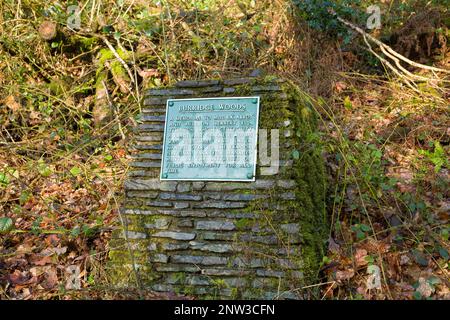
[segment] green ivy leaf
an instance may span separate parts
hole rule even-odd
[[[417,250],[413,250],[413,256],[416,262],[417,263],[421,266],[423,267],[427,267],[429,262],[425,255],[421,252]]]
[[[361,231],[366,232],[370,232],[371,230],[370,226],[363,224],[361,224],[360,227]]]
[[[40,160],[37,167],[38,171],[43,177],[47,177],[51,175],[52,174],[52,170],[47,166],[43,160]]]
[[[361,232],[363,231],[358,230],[356,233],[356,236],[358,240],[361,240],[365,238],[365,233]]]
[[[9,179],[6,174],[7,173],[0,172],[0,186],[5,187],[8,185],[10,180]]]
[[[441,236],[443,240],[448,241],[449,237],[449,229],[445,228],[441,230]]]
[[[422,296],[420,292],[419,291],[415,291],[413,294],[414,299],[417,300],[421,300],[422,298]]]
[[[344,100],[344,106],[347,110],[351,110],[353,106],[349,96],[346,96]]]
[[[79,174],[83,171],[78,167],[74,166],[70,171],[70,173],[74,176],[80,175]]]
[[[445,248],[441,247],[440,249],[439,247],[439,253],[444,260],[447,261],[449,260],[449,254],[447,250]]]
[[[7,217],[1,217],[0,220],[0,234],[4,234],[7,233],[13,229],[13,222],[11,218]]]

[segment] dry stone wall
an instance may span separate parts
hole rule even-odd
[[[324,200],[326,188],[318,135],[316,131],[315,117],[308,97],[291,83],[276,79],[243,78],[227,80],[182,81],[172,87],[148,89],[138,125],[135,130],[133,160],[125,187],[125,196],[121,211],[123,226],[114,233],[110,245],[109,273],[113,282],[120,286],[141,285],[156,291],[199,296],[203,298],[260,298],[265,299],[284,298],[295,299],[303,297],[304,292],[298,289],[314,280],[322,257],[322,251],[327,232]],[[255,182],[159,181],[166,102],[170,98],[191,98],[229,96],[256,96],[261,97],[259,129],[280,129],[280,168],[278,173],[270,176],[262,175],[258,165]]]

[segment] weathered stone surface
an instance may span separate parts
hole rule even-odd
[[[166,104],[168,97],[148,97],[144,99],[144,105],[148,106],[151,105],[156,105],[154,106],[162,105],[166,105]]]
[[[145,114],[140,117],[141,121],[146,122],[165,122],[165,116],[161,116],[149,115]]]
[[[232,86],[246,84],[250,83],[255,80],[251,78],[237,78],[235,79],[230,79],[224,80],[223,84],[224,83],[226,85]]]
[[[171,221],[170,219],[166,218],[157,218],[159,219],[155,219],[154,223],[149,223],[145,224],[145,227],[149,229],[160,229],[164,230],[169,228]]]
[[[203,192],[203,199],[206,200],[220,200],[222,198],[223,194],[222,192]]]
[[[175,274],[170,274],[172,275],[169,275],[166,281],[170,284],[182,284],[196,286],[209,286],[211,283],[211,279],[207,277],[204,276],[190,275],[186,277],[181,278],[179,275]]]
[[[219,256],[204,256],[184,255],[173,255],[170,260],[174,263],[184,263],[188,264],[207,265],[223,265],[227,264],[228,260],[227,258]]]
[[[269,189],[275,187],[275,180],[256,180],[255,182],[249,183],[241,183],[239,182],[223,184],[225,183],[210,182],[206,183],[205,190],[208,191],[225,191],[246,190],[265,189]]]
[[[199,230],[224,230],[228,231],[235,230],[236,228],[235,224],[233,222],[224,220],[200,220],[202,221],[197,221],[195,225],[195,228]]]
[[[128,198],[149,198],[154,199],[157,197],[159,193],[154,191],[129,191],[126,193]]]
[[[147,95],[158,96],[162,96],[171,95],[175,96],[186,95],[190,95],[194,94],[194,91],[190,89],[178,89],[172,88],[174,89],[151,89],[146,91]]]
[[[144,203],[148,206],[157,207],[173,207],[173,203],[168,201],[148,201]]]
[[[243,183],[226,183],[228,184],[213,182],[207,182],[204,189],[207,191],[230,191],[248,188],[249,184]]]
[[[242,194],[241,193],[238,193],[234,194],[224,194],[222,197],[223,200],[236,201],[249,201],[266,198],[268,197],[268,195],[260,194],[250,194],[246,193]]]
[[[173,181],[159,181],[159,179],[135,179],[131,180],[127,180],[125,183],[125,189],[128,190],[155,190],[168,191],[172,191],[172,192],[176,190],[177,183]]]
[[[244,234],[239,237],[240,241],[249,242],[253,242],[267,244],[277,244],[278,242],[278,238],[274,235],[268,235],[266,236],[258,235]]]
[[[159,272],[191,272],[189,273],[201,272],[201,270],[200,268],[195,266],[186,265],[180,264],[182,265],[178,265],[170,264],[172,265],[167,265],[157,266],[156,269]]]
[[[208,268],[206,269],[201,270],[201,273],[205,275],[225,276],[243,276],[251,274],[251,271],[247,270],[224,269],[220,269],[214,268],[215,269]]]
[[[213,93],[222,92],[223,88],[223,86],[221,86],[217,85],[219,86],[214,86],[202,88],[200,92],[203,93]]]
[[[152,290],[158,292],[174,292],[175,289],[174,288],[172,285],[162,284],[153,284],[151,287]]]
[[[277,279],[265,278],[257,278],[252,281],[252,287],[255,288],[261,288],[274,287],[274,285],[277,281]]]
[[[137,130],[141,132],[163,132],[164,130],[164,125],[162,124],[139,124],[136,130]]]
[[[141,168],[160,168],[161,166],[161,162],[159,161],[133,161],[131,164],[131,166]]]
[[[232,288],[240,288],[248,286],[248,280],[245,278],[224,278],[223,280],[226,285]]]
[[[237,257],[232,261],[232,265],[233,267],[244,268],[259,268],[264,267],[268,264],[263,259],[257,258],[251,258]]]
[[[137,155],[136,154],[135,158],[140,159],[160,160],[161,160],[162,157],[161,153],[141,153]],[[157,167],[160,167],[160,161],[159,164]]]
[[[155,254],[151,256],[150,259],[151,262],[163,263],[167,263],[168,261],[168,256],[164,254]]]
[[[158,173],[153,170],[144,170],[146,169],[138,170],[133,169],[129,171],[127,175],[129,177],[133,177],[150,178],[154,178],[158,176]]]
[[[151,236],[155,237],[168,238],[169,238],[177,240],[183,240],[187,241],[192,240],[196,237],[196,234],[194,233],[179,232],[169,231],[162,231],[160,232],[155,233]]]
[[[171,243],[163,243],[161,246],[163,250],[170,251],[180,250],[184,250],[189,248],[189,243],[185,242],[183,243],[179,242],[175,243],[169,242]]]
[[[266,85],[264,86],[254,86],[253,85],[252,90],[256,92],[273,91],[281,91],[281,87],[278,85]]]
[[[285,272],[279,271],[267,270],[261,269],[263,270],[257,270],[256,272],[258,276],[265,277],[283,277],[285,274]]]
[[[145,142],[152,142],[156,141],[158,142],[162,142],[163,138],[162,134],[155,134],[157,133],[150,135],[137,136],[134,138],[138,141]]]
[[[190,207],[188,206],[190,206],[188,202],[173,202],[174,208],[177,209],[186,209]]]
[[[259,213],[249,212],[234,212],[232,213],[225,213],[223,217],[231,219],[253,219],[258,217],[259,215]]]
[[[182,200],[195,201],[199,201],[203,198],[201,196],[197,195],[188,194],[170,193],[161,193],[160,196],[161,199],[166,200]]]
[[[145,233],[132,231],[127,230],[127,231],[124,232],[124,237],[130,239],[143,239],[147,238],[147,235]]]
[[[263,224],[261,226],[259,223],[256,223],[251,227],[251,231],[255,233],[268,233],[273,232],[273,228],[268,226]]]
[[[177,223],[177,227],[193,227],[194,224],[192,220],[190,219],[179,219]]]
[[[296,182],[293,180],[278,180],[277,183],[278,186],[282,188],[289,189],[291,189],[295,187],[296,186]]]
[[[162,106],[161,107],[151,106],[152,107],[147,107],[142,109],[142,114],[150,114],[154,115],[156,114],[165,115],[166,111],[166,108]],[[163,104],[165,105],[166,103],[165,98]],[[145,106],[145,101],[144,104]]]
[[[287,233],[292,234],[299,234],[300,227],[299,224],[295,223],[292,223],[288,224],[284,224],[280,225],[280,228]]]
[[[192,189],[192,184],[188,182],[179,182],[177,186],[177,192],[183,193],[186,192],[190,192]]]
[[[237,202],[217,201],[205,201],[203,202],[198,204],[194,204],[193,208],[215,208],[219,209],[234,208],[245,208],[246,204],[242,202]]]
[[[203,239],[206,240],[227,241],[232,241],[235,237],[235,233],[223,233],[209,232],[205,232],[201,234]]]
[[[194,241],[190,241],[192,242],[189,242],[190,248],[194,250],[206,251],[218,253],[224,253],[233,251],[233,247],[229,244],[211,244],[203,242]]]
[[[135,143],[134,148],[137,150],[162,150],[162,144],[144,144],[140,143],[136,144]]]
[[[173,216],[184,217],[205,217],[207,216],[206,212],[198,210],[158,210],[159,213]]]
[[[296,197],[295,193],[291,192],[285,192],[287,193],[283,193],[279,196],[283,199],[286,200],[295,200],[296,198]]]
[[[152,210],[137,209],[133,209],[130,208],[128,209],[123,210],[124,215],[125,214],[134,215],[154,215],[158,214],[158,211]]]
[[[201,181],[196,181],[192,183],[194,191],[195,190],[201,190],[205,187],[206,183]]]
[[[229,87],[225,87],[224,89],[223,87],[223,92],[226,93],[233,93],[237,90],[235,88]]]
[[[256,180],[254,183],[254,188],[259,189],[269,189],[274,187],[275,185],[275,181],[273,180]]]
[[[191,87],[201,87],[214,86],[219,84],[219,80],[182,80],[184,81],[180,81],[175,84],[176,87],[188,88]]]

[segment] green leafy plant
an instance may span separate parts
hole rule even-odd
[[[10,181],[6,173],[4,172],[0,172],[0,187],[4,187],[3,188],[7,186],[8,185]]]
[[[325,32],[333,36],[337,36],[344,37],[345,42],[350,41],[350,32],[337,20],[336,16],[331,13],[334,12],[341,17],[354,21],[361,24],[366,14],[359,8],[361,4],[361,0],[341,0],[337,1],[319,0],[293,0],[294,4],[299,8],[300,14],[308,23],[311,28]]]
[[[1,217],[0,220],[0,234],[4,234],[10,232],[13,228],[14,225],[12,219],[8,217]]]
[[[439,141],[431,142],[433,146],[434,144],[434,150],[435,151],[431,152],[427,150],[419,150],[419,154],[425,156],[429,161],[433,163],[435,172],[439,172],[443,166],[448,166],[448,161],[445,150],[444,149],[439,142]]]
[[[363,224],[356,224],[352,226],[351,229],[355,234],[357,239],[360,240],[361,240],[367,237],[368,233],[372,230],[369,225]]]

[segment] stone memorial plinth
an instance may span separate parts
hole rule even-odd
[[[309,98],[290,82],[276,79],[243,78],[227,80],[181,81],[170,87],[147,89],[140,121],[134,132],[134,157],[125,186],[125,195],[120,215],[125,226],[114,232],[110,245],[110,260],[108,273],[116,286],[135,286],[137,282],[151,290],[196,296],[201,298],[256,299],[300,299],[304,297],[303,286],[315,283],[328,232],[325,205],[326,186],[323,161],[320,148],[320,137],[316,130],[316,119]],[[256,175],[247,177],[252,181],[211,181],[210,176],[194,180],[170,180],[170,171],[161,170],[164,130],[168,130],[178,124],[165,124],[169,99],[214,98],[217,97],[259,97],[257,162]],[[188,160],[176,170],[188,170],[190,164]],[[273,156],[279,152],[279,162]],[[199,111],[192,108],[178,110]],[[177,118],[167,118],[173,123]],[[270,156],[264,158],[267,150]],[[200,111],[208,111],[203,106]]]

